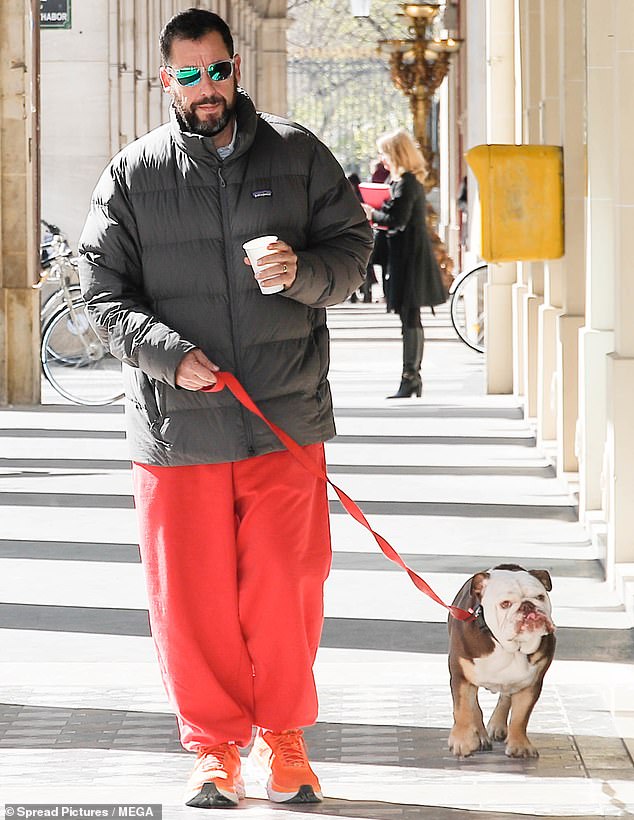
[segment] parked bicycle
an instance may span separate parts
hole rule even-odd
[[[485,311],[484,298],[485,286],[488,280],[488,266],[485,262],[460,274],[454,279],[449,291],[450,297],[450,314],[453,325],[460,339],[471,348],[481,353],[485,353]]]
[[[41,229],[40,260],[41,268],[40,279],[35,288],[42,292],[40,315],[42,328],[50,320],[51,316],[67,303],[69,298],[72,302],[81,299],[81,295],[77,270],[77,260],[72,255],[72,251],[66,239],[56,226],[41,220]]]
[[[55,226],[42,222],[41,271],[40,282],[33,287],[42,290],[47,283],[57,286],[42,301],[41,311],[42,333],[40,352],[43,371],[47,380],[60,395],[77,404],[98,406],[112,403],[123,397],[121,365],[109,352],[89,322],[78,281],[77,262],[66,240]]]

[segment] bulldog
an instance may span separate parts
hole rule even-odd
[[[526,570],[515,564],[501,564],[488,571],[479,572],[464,584],[453,602],[454,606],[473,611],[476,619],[466,622],[449,617],[449,666],[453,704],[454,724],[447,743],[455,756],[468,756],[478,750],[491,750],[491,740],[506,741],[505,755],[518,758],[537,757],[539,753],[527,737],[526,730],[531,713],[541,693],[544,676],[554,657],[555,639],[548,593],[553,587],[547,570]],[[486,729],[478,699],[479,686],[500,695]]]

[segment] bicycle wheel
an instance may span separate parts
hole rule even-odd
[[[52,316],[43,331],[41,346],[41,358],[43,371],[48,381],[60,395],[75,403],[85,405],[107,405],[123,397],[121,363],[109,353],[90,324],[83,303],[74,303],[71,307],[65,306]]]
[[[56,290],[43,302],[40,313],[42,328],[49,321],[53,314],[58,312],[65,303],[65,293],[61,290]],[[68,295],[73,303],[82,301],[81,291],[79,285],[72,285],[68,287]]]
[[[481,353],[485,352],[485,315],[484,296],[485,286],[488,280],[488,268],[487,264],[482,264],[458,277],[451,296],[450,312],[453,325],[460,339],[471,348]]]

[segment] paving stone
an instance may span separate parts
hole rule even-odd
[[[453,715],[448,679],[389,685],[369,676],[359,685],[350,683],[349,673],[375,651],[385,649],[384,657],[446,658],[446,624],[370,617],[348,610],[344,619],[328,612],[323,645],[341,653],[339,682],[321,684],[319,722],[305,733],[328,799],[311,808],[271,806],[246,766],[248,795],[243,808],[252,820],[319,817],[420,820],[515,820],[519,817],[593,818],[634,816],[634,764],[617,730],[606,695],[610,673],[599,684],[578,671],[584,663],[618,671],[634,663],[633,631],[573,622],[560,629],[556,663],[575,663],[569,675],[549,673],[528,730],[541,755],[538,759],[508,759],[501,744],[465,759],[455,758],[446,748]],[[327,447],[340,480],[369,488],[366,505],[374,520],[408,536],[406,558],[421,572],[469,574],[508,555],[548,567],[563,587],[568,582],[601,584],[601,566],[548,459],[535,448],[534,434],[512,397],[484,397],[483,359],[454,340],[445,308],[426,320],[429,342],[425,355],[426,397],[389,405],[381,399],[393,386],[400,349],[398,320],[373,304],[360,311],[347,306],[329,312],[334,348],[332,383],[342,434]],[[162,690],[122,676],[123,686],[102,685],[79,656],[75,663],[90,683],[53,686],[44,678],[31,686],[13,685],[10,673],[0,686],[0,796],[23,794],[27,777],[29,795],[70,794],[94,802],[97,795],[162,795],[165,819],[194,817],[195,812],[181,804],[181,792],[193,759],[180,747],[175,720]],[[29,571],[64,577],[75,561],[95,572],[139,562],[130,517],[128,463],[123,456],[121,408],[103,414],[69,407],[47,420],[46,410],[0,411],[0,434],[8,457],[0,459],[1,560],[27,563]],[[0,624],[20,632],[27,647],[31,634],[47,632],[51,647],[71,633],[88,641],[99,634],[115,644],[127,635],[147,635],[147,616],[142,609],[54,606],[39,600],[0,601]],[[333,517],[335,572],[343,574],[343,586],[363,572],[380,585],[384,572],[399,572],[370,549],[337,508]],[[395,487],[427,487],[449,487],[454,495],[438,499],[399,497]],[[454,497],[463,485],[475,496],[488,487],[503,487],[506,497],[467,505]],[[534,487],[536,504],[509,497],[513,487]],[[486,718],[498,698],[484,691],[479,697]],[[68,431],[75,430],[82,443],[73,453]],[[221,810],[213,817],[238,816]]]

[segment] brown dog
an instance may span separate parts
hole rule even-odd
[[[465,583],[454,600],[454,605],[474,612],[477,619],[467,622],[449,618],[449,666],[454,709],[454,725],[449,737],[449,747],[456,756],[467,756],[478,750],[492,749],[491,740],[506,741],[506,755],[513,757],[537,757],[538,753],[526,735],[528,720],[542,690],[543,678],[554,657],[555,639],[548,593],[553,587],[547,570],[526,570],[516,564],[501,564],[490,570],[478,573]],[[486,730],[476,691],[480,686],[501,693]]]

